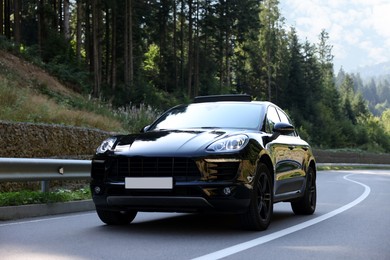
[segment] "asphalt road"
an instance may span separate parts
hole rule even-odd
[[[0,259],[113,259],[277,259],[390,259],[390,171],[359,170],[338,172],[323,171],[318,173],[317,183],[318,187],[318,198],[316,214],[309,216],[294,216],[288,203],[275,204],[273,220],[268,230],[261,232],[252,232],[241,230],[234,216],[162,213],[139,213],[132,225],[124,227],[113,227],[104,225],[93,212],[62,215],[13,221],[0,222]]]

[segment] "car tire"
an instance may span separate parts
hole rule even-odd
[[[314,213],[316,208],[317,189],[316,188],[316,177],[315,172],[312,167],[309,167],[306,174],[307,175],[305,191],[304,196],[297,200],[291,202],[291,206],[293,211],[296,215],[310,215]]]
[[[107,224],[108,225],[125,225],[129,224],[133,221],[137,214],[137,211],[112,211],[106,210],[96,209],[97,214],[101,220],[103,222]]]
[[[267,229],[270,223],[273,211],[273,184],[270,172],[265,164],[260,164],[254,181],[253,190],[249,207],[246,213],[241,215],[241,221],[242,225],[245,229],[257,231],[261,231]]]

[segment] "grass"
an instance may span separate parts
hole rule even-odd
[[[30,191],[26,190],[15,192],[4,192],[0,193],[0,206],[15,206],[33,204],[41,204],[62,202],[66,202],[70,201],[91,199],[91,193],[89,187],[87,187],[72,191],[65,189],[60,189],[55,192],[50,192]]]
[[[149,106],[141,105],[137,107],[130,104],[126,107],[119,108],[115,109],[104,103],[96,100],[89,100],[80,96],[74,97],[68,97],[52,92],[47,96],[48,91],[41,93],[30,88],[21,88],[10,80],[4,78],[0,76],[0,120],[19,122],[44,123],[51,124],[57,124],[95,128],[107,131],[118,132],[137,132],[146,125],[151,123],[160,113]]]
[[[83,110],[77,110],[63,104],[59,104],[46,96],[36,92],[28,88],[20,88],[8,80],[0,77],[0,110],[1,120],[20,122],[43,123],[60,124],[96,128],[109,131],[123,131],[123,124],[118,120],[110,117],[106,115],[102,115]]]

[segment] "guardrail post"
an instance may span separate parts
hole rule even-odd
[[[49,188],[50,184],[49,186],[50,182],[48,181],[41,181],[41,192],[49,192],[50,186]]]

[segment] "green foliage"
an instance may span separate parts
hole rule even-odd
[[[73,191],[69,190],[61,189],[55,192],[49,192],[29,191],[25,190],[16,192],[4,192],[0,193],[0,207],[5,206],[15,206],[33,204],[41,204],[61,202],[66,202],[70,201],[91,199],[91,193],[89,188],[87,187],[81,189]]]
[[[389,135],[390,135],[390,109],[388,109],[382,113],[381,120],[380,119],[381,125],[382,125],[385,132]]]
[[[390,152],[390,141],[389,134],[385,130],[380,121],[377,117],[370,116],[365,118],[360,118],[360,125],[364,126],[365,136],[369,140],[361,145],[364,150],[375,152],[383,152],[387,153]]]
[[[159,46],[155,44],[151,44],[149,47],[148,52],[145,53],[145,58],[142,66],[145,73],[149,78],[154,79],[154,78],[159,76],[160,72],[159,71],[158,60],[160,56],[160,50]]]
[[[90,76],[91,77],[90,73],[78,65],[72,62],[64,62],[63,57],[61,56],[56,56],[48,63],[44,66],[50,73],[58,78],[62,82],[66,84],[75,91],[83,93],[88,93],[91,88]]]

